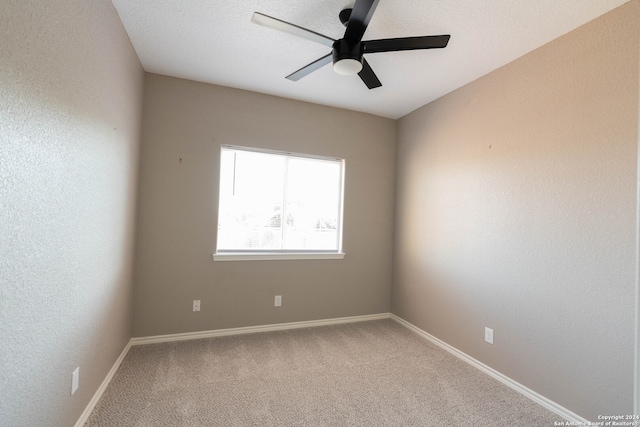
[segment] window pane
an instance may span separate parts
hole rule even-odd
[[[284,249],[303,249],[328,250],[337,249],[340,213],[341,165],[337,163],[313,159],[295,158],[290,158],[287,177],[287,197],[286,202],[287,220],[285,234]]]
[[[284,158],[274,155],[244,151],[222,150],[219,216],[218,247],[226,249],[277,249],[281,248],[282,230],[281,218],[283,202],[284,176]]]
[[[301,157],[290,155],[248,151],[224,147],[222,151],[220,185],[218,238],[218,251],[339,251],[341,241],[342,161]]]

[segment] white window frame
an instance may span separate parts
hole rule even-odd
[[[339,204],[339,216],[338,249],[325,251],[315,250],[254,250],[218,250],[217,245],[217,233],[216,236],[216,251],[213,255],[214,261],[234,261],[257,260],[300,260],[321,259],[328,260],[343,259],[346,254],[342,251],[343,233],[343,214],[345,163],[344,159],[272,150],[231,145],[222,145],[220,153],[226,149],[262,153],[301,158],[332,161],[339,161],[341,164],[341,175],[340,179],[341,193]],[[218,198],[218,217],[220,214],[220,198]]]

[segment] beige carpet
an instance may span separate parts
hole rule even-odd
[[[136,346],[131,349],[85,425],[90,426],[454,426],[552,426],[561,418],[427,341],[390,319],[340,325]]]

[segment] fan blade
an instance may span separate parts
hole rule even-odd
[[[345,33],[344,38],[352,42],[360,42],[370,21],[379,1],[380,0],[357,0],[351,12]]]
[[[271,28],[290,34],[331,47],[332,47],[335,40],[329,37],[290,23],[262,14],[258,12],[254,12],[251,21],[256,24]]]
[[[373,40],[362,41],[363,53],[370,53],[407,50],[426,49],[442,48],[446,47],[450,38],[450,35],[440,35],[436,36],[411,37]]]
[[[358,74],[362,81],[366,84],[369,89],[373,89],[382,86],[381,82],[379,80],[368,63],[364,58],[363,60],[363,68]]]
[[[323,66],[328,64],[333,61],[332,53],[331,53],[303,67],[291,74],[285,78],[293,81],[297,81],[302,78],[315,71]]]

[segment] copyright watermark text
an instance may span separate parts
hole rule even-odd
[[[597,421],[558,421],[554,422],[554,427],[564,427],[573,426],[588,427],[595,426],[612,427],[616,426],[635,427],[640,427],[640,415],[599,415]]]

